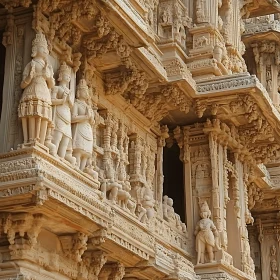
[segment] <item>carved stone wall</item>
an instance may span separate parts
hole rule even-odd
[[[278,14],[267,14],[280,12],[279,1],[199,0],[188,1],[172,0],[111,1],[97,0],[40,0],[35,3],[28,0],[0,0],[0,30],[6,52],[5,61],[0,61],[1,70],[4,74],[0,130],[0,279],[99,279],[104,280],[139,279],[249,279],[275,280],[279,278],[279,169],[280,147],[278,82],[279,70]],[[176,198],[164,195],[164,149],[170,148],[175,143],[179,146],[183,172],[183,186],[169,185],[183,195],[185,221],[176,212]]]

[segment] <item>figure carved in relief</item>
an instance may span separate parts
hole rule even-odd
[[[163,218],[170,223],[175,225],[176,227],[184,232],[186,232],[186,225],[183,223],[182,223],[179,215],[175,213],[173,206],[173,199],[165,195],[163,198],[163,202],[162,206],[163,212]]]
[[[197,264],[201,263],[205,263],[205,253],[209,254],[208,255],[209,262],[214,262],[214,250],[215,244],[217,244],[216,240],[218,237],[218,232],[213,222],[209,217],[211,216],[211,212],[206,201],[204,201],[200,206],[201,213],[200,211],[201,220],[200,220],[197,224],[194,234],[196,235],[196,249],[198,254],[197,257]]]
[[[32,60],[26,66],[23,73],[23,79],[21,83],[21,88],[24,89],[19,105],[18,113],[22,123],[24,142],[24,144],[38,139],[41,144],[44,144],[46,136],[48,125],[52,120],[51,96],[50,89],[54,87],[55,83],[53,76],[53,71],[52,66],[48,63],[47,58],[49,53],[46,39],[44,35],[40,33],[38,33],[32,43]]]
[[[118,196],[117,194],[118,199],[120,202],[120,206],[126,209],[128,208],[129,201],[131,197],[130,193],[131,189],[131,186],[129,181],[129,177],[126,173],[125,168],[125,166],[123,162],[120,164],[119,177],[119,183],[121,186],[118,190]]]
[[[144,211],[141,211],[141,216],[143,217],[139,220],[143,222],[149,220],[154,217],[154,209],[155,201],[153,196],[153,192],[149,187],[145,186],[138,186],[136,190],[136,197],[138,206],[137,209],[138,210],[144,210],[140,208],[143,207],[145,210],[145,214]]]
[[[278,264],[276,260],[277,259],[272,259],[270,262],[270,274],[271,272],[270,280],[279,280],[278,275],[277,277],[278,269]]]
[[[276,246],[274,245],[272,245],[270,249],[270,255],[272,256],[276,256]]]
[[[87,248],[87,244],[88,236],[85,234],[81,232],[77,232],[74,237],[73,239],[73,243],[72,256],[74,260],[78,262],[82,261],[82,259],[81,257]]]
[[[88,160],[87,164],[84,170],[84,172],[88,174],[94,179],[98,180],[98,177],[99,173],[98,175],[96,164],[95,164],[93,159],[89,159],[91,160]]]
[[[197,38],[195,42],[195,47],[204,47],[208,45],[209,45],[209,39],[207,37],[203,36],[198,38]]]
[[[87,163],[92,154],[93,144],[93,131],[92,126],[94,123],[94,113],[89,103],[89,90],[86,81],[83,79],[81,79],[79,84],[77,87],[77,98],[75,101],[72,114],[72,120],[73,128],[72,126],[73,144],[73,156],[76,158],[77,164],[81,170],[85,170],[84,169]]]
[[[164,11],[162,12],[160,20],[162,25],[164,26],[172,23],[171,18],[171,17],[170,13],[168,9],[164,9],[166,10],[162,10]]]
[[[66,65],[66,63],[62,63],[59,70],[59,78],[58,76],[59,85],[54,87],[52,91],[53,118],[53,122],[55,126],[52,139],[53,144],[56,146],[56,152],[60,157],[65,158],[67,149],[69,145],[72,138],[71,127],[71,113],[70,109],[73,107],[74,99],[69,88],[69,84],[71,77],[71,68]]]
[[[147,220],[147,214],[146,216],[147,211],[146,208],[143,207],[142,202],[142,187],[140,182],[134,182],[133,189],[133,196],[136,201],[136,204],[135,213],[138,218],[140,222],[145,223]]]
[[[221,63],[221,62],[223,58],[223,49],[219,46],[217,44],[214,48],[213,56],[215,60],[216,58],[217,62]]]
[[[101,191],[103,194],[105,198],[106,196],[106,194],[109,193],[109,200],[116,204],[117,201],[118,191],[122,189],[122,185],[115,181],[115,177],[113,168],[109,163],[105,170],[106,174],[106,178],[101,185]]]
[[[271,275],[270,280],[279,280],[279,279],[275,272],[272,272]]]
[[[206,17],[205,12],[207,9],[206,10],[206,5],[205,0],[197,0],[196,3],[196,12],[197,22],[199,23],[204,22],[206,21]]]

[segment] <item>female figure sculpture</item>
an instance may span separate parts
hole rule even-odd
[[[93,111],[88,103],[89,97],[89,90],[86,81],[83,79],[81,79],[79,84],[77,87],[77,98],[75,101],[72,114],[72,120],[73,128],[72,132],[73,136],[73,155],[76,159],[77,165],[79,166],[80,170],[84,170],[88,160],[92,156],[93,142],[93,133],[92,126],[94,123],[94,115]]]
[[[48,126],[52,119],[51,97],[50,90],[55,84],[52,66],[48,64],[47,57],[49,53],[46,38],[42,33],[38,33],[32,43],[32,60],[26,66],[23,73],[23,79],[21,83],[21,88],[24,89],[22,96],[20,100],[18,112],[22,122],[23,134],[25,144],[31,141],[39,140],[40,143],[44,145]]]
[[[56,152],[60,157],[65,158],[67,148],[72,138],[71,129],[71,115],[70,108],[72,108],[74,101],[72,98],[71,93],[69,88],[69,84],[71,77],[71,68],[66,65],[66,63],[62,63],[60,67],[58,80],[59,82],[59,86],[55,86],[52,91],[53,118],[54,125],[55,125],[54,129],[52,142],[56,147]]]
[[[209,262],[214,262],[214,253],[215,241],[215,237],[218,237],[218,232],[213,222],[209,217],[211,216],[211,212],[206,201],[204,201],[200,206],[201,211],[200,215],[202,219],[198,222],[195,230],[196,240],[196,249],[198,254],[197,259],[197,264],[206,262],[205,261],[205,250],[208,254]]]
[[[181,218],[180,217],[175,211],[173,207],[173,199],[166,195],[164,196],[163,197],[163,205],[162,203],[163,217],[164,219],[171,224],[175,225],[179,230],[181,230],[186,233],[187,231],[186,225],[185,224],[181,222]]]

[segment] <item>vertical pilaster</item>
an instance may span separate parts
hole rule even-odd
[[[17,30],[16,26],[14,22],[14,17],[10,14],[13,24],[10,28],[10,37],[11,41],[6,45],[5,73],[4,77],[3,92],[3,103],[4,105],[2,109],[0,129],[1,133],[0,134],[0,153],[8,151],[12,146],[9,142],[9,138],[11,131],[11,124],[10,120],[12,119],[13,112],[15,84],[16,54],[17,56]]]
[[[222,230],[221,229],[220,226],[221,226],[220,205],[220,200],[219,183],[218,170],[219,172],[218,161],[218,151],[217,134],[216,136],[213,132],[209,132],[209,141],[210,155],[212,171],[212,202],[213,216],[213,220],[217,227],[218,231]]]
[[[185,202],[185,208],[186,214],[185,216],[187,220],[186,222],[190,240],[193,244],[194,237],[193,239],[194,225],[194,204],[193,197],[192,184],[191,177],[192,179],[191,169],[192,171],[191,164],[190,154],[189,137],[190,127],[184,127],[183,133],[184,139],[183,153],[184,175],[184,180]]]
[[[161,135],[158,139],[157,146],[157,157],[156,168],[157,166],[156,175],[156,181],[155,198],[158,203],[159,207],[159,209],[162,209],[163,189],[164,176],[163,173],[163,148],[164,148],[166,144],[165,139],[169,138],[168,130],[167,126],[162,126],[161,129]],[[162,211],[159,212],[162,213]]]

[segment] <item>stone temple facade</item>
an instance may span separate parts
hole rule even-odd
[[[0,151],[0,279],[19,280],[149,280],[244,280],[280,280],[280,0],[0,0]]]

